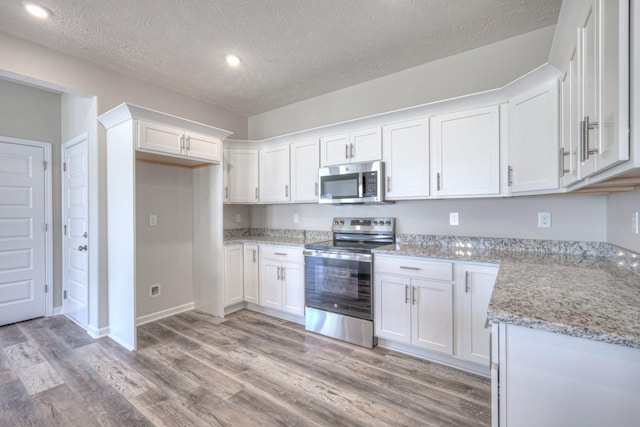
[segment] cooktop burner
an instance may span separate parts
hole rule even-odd
[[[313,243],[305,245],[305,248],[318,250],[339,251],[345,251],[357,253],[370,253],[372,249],[393,243],[395,239],[395,218],[385,217],[364,218],[362,217],[337,217],[332,220],[332,225],[333,239],[331,240]]]

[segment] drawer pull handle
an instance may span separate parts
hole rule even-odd
[[[421,268],[406,266],[400,266],[401,269],[403,269],[417,271],[421,270]]]
[[[276,255],[285,256],[287,255],[287,253],[275,252],[274,254]]]

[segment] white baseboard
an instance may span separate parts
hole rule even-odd
[[[185,304],[160,311],[139,317],[136,320],[136,325],[139,326],[167,317],[187,311],[193,310],[195,307],[194,301],[189,303]]]
[[[101,338],[109,335],[109,327],[96,328],[95,326],[91,325],[89,325],[86,330],[87,334],[91,337],[95,339]]]
[[[53,308],[52,316],[59,315],[63,314],[63,306],[58,306]]]

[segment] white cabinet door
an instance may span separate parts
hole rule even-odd
[[[411,344],[411,306],[409,302],[410,284],[410,278],[381,274],[376,274],[374,286],[374,300],[375,308],[374,312],[375,320],[374,324],[376,336],[395,341]]]
[[[579,161],[579,154],[578,149],[579,145],[580,133],[578,115],[578,68],[577,51],[575,48],[571,54],[564,73],[561,79],[560,88],[561,99],[560,106],[561,110],[559,115],[561,119],[560,122],[560,156],[559,160],[560,164],[559,170],[561,177],[561,183],[562,187],[567,187],[579,181],[578,165]]]
[[[509,186],[512,193],[557,189],[559,180],[558,111],[558,83],[555,79],[549,82],[510,99],[508,106],[509,127],[508,146],[509,168]]]
[[[597,154],[600,143],[599,121],[600,111],[599,107],[600,103],[598,80],[599,76],[597,10],[597,0],[591,0],[584,14],[579,32],[580,90],[581,95],[580,102],[580,124],[583,129],[581,141],[581,155],[580,174],[581,178],[587,177],[595,173],[597,169]]]
[[[486,327],[487,310],[499,268],[495,266],[484,266],[468,264],[463,264],[461,268],[459,277],[463,277],[462,289],[463,293],[462,328],[463,339],[462,358],[488,366],[489,366],[490,344],[490,329]]]
[[[499,194],[500,190],[499,179],[499,151],[500,147],[499,130],[499,111],[497,105],[433,117],[431,123],[432,162],[433,168],[431,176],[433,195],[438,196],[466,196]]]
[[[184,143],[184,130],[140,120],[138,123],[138,142],[137,147],[141,149],[165,153],[178,155],[182,154]]]
[[[411,341],[413,345],[451,355],[453,354],[453,291],[452,284],[416,279],[411,279],[411,301],[412,307],[412,337]]]
[[[229,169],[230,165],[229,160],[229,149],[225,148],[223,150],[223,161],[222,165],[223,169],[223,202],[225,203],[229,202]]]
[[[339,165],[340,164],[349,163],[350,159],[350,144],[349,133],[345,134],[335,135],[328,137],[323,137],[320,139],[321,161],[321,166]]]
[[[291,164],[291,201],[299,203],[302,202],[318,202],[319,192],[318,172],[319,163],[319,144],[318,140],[310,140],[291,144],[290,148]]]
[[[281,271],[283,286],[283,293],[282,310],[288,313],[300,316],[304,316],[305,300],[304,277],[304,269],[302,264],[292,263],[284,263]]]
[[[597,169],[603,170],[629,158],[629,92],[629,0],[599,0],[600,38],[600,61],[601,73],[600,77],[601,95],[600,129],[601,133]]]
[[[424,119],[383,126],[383,159],[385,163],[386,183],[386,199],[391,200],[422,198],[429,197],[429,132],[428,119]]]
[[[229,203],[258,203],[259,199],[259,192],[258,188],[259,176],[259,151],[251,149],[236,149],[228,148],[228,180],[227,184],[229,199]]]
[[[184,143],[187,157],[195,158],[219,162],[222,160],[222,143],[219,139],[205,135],[193,133],[187,133],[186,138]]]
[[[242,302],[244,298],[243,283],[243,245],[232,245],[225,247],[225,269],[224,292],[224,303],[225,307],[231,306]]]
[[[260,203],[288,202],[290,197],[290,182],[289,145],[284,146],[265,148],[261,150],[260,171]]]
[[[382,143],[381,130],[378,126],[378,128],[365,129],[350,133],[350,162],[363,162],[380,160],[382,157]]]
[[[258,245],[244,245],[243,254],[244,301],[256,304],[259,304],[259,297],[258,280],[259,274],[258,251]]]
[[[263,260],[262,256],[259,261],[260,265],[259,294],[260,305],[278,310],[282,310],[282,292],[281,271],[281,263],[273,260]]]

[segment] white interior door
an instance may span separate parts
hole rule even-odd
[[[65,143],[62,148],[63,171],[62,184],[63,194],[62,198],[63,236],[63,301],[64,313],[79,324],[86,328],[88,320],[88,196],[88,182],[87,135],[85,134]]]
[[[17,144],[0,141],[0,325],[12,323],[46,315],[47,242],[46,235],[46,208],[45,149],[41,147]]]

